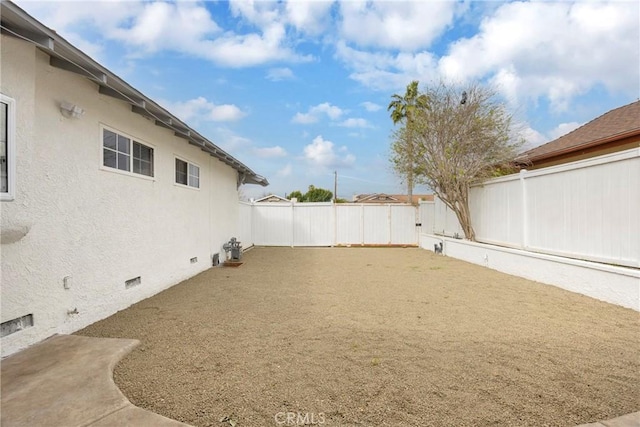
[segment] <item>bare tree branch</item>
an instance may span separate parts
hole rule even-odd
[[[416,181],[428,185],[441,200],[454,211],[467,238],[475,241],[475,232],[472,226],[469,208],[469,188],[473,183],[493,176],[515,158],[522,141],[515,141],[512,136],[512,117],[503,103],[497,101],[493,90],[476,84],[460,87],[440,83],[427,89],[422,95],[415,95],[426,101],[426,105],[419,105],[412,110],[411,122],[412,157],[413,171],[416,176]],[[406,167],[404,153],[396,153],[396,162]],[[395,136],[407,139],[401,131]]]

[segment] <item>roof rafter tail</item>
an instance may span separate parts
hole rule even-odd
[[[2,34],[8,35],[8,36],[26,39],[34,42],[42,48],[52,51],[54,51],[55,45],[53,38],[43,34],[16,27],[3,23],[2,26]]]
[[[49,62],[51,66],[57,68],[72,72],[88,78],[95,81],[106,84],[107,82],[107,75],[98,70],[94,69],[90,69],[86,67],[82,67],[73,62],[67,60],[57,56],[52,55]]]

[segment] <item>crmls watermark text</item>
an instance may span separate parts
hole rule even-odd
[[[283,426],[290,426],[313,425],[320,425],[325,423],[325,417],[324,413],[309,413],[287,412],[278,412],[274,417],[276,424]]]

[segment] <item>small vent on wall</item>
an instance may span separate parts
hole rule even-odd
[[[11,320],[1,323],[1,338],[32,326],[34,325],[32,313],[24,316]]]
[[[190,263],[193,264],[197,263],[198,262],[198,258],[196,257],[194,257],[190,259]]]
[[[141,284],[141,276],[139,276],[125,281],[125,288],[127,289],[137,286]]]

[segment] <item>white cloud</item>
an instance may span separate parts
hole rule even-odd
[[[231,130],[225,127],[219,127],[215,129],[214,128],[212,142],[213,142],[224,150],[235,155],[243,151],[249,150],[252,144],[251,140],[236,134]]]
[[[386,52],[372,52],[355,49],[346,45],[343,41],[338,41],[335,56],[345,64],[352,72],[349,77],[359,82],[363,85],[372,89],[384,91],[400,90],[405,88],[408,82],[412,80],[427,81],[437,80],[438,74],[436,56],[426,51],[413,54],[400,52],[394,55]]]
[[[236,17],[242,17],[248,22],[263,29],[275,23],[281,22],[281,16],[280,5],[276,2],[271,1],[235,0],[230,0],[229,5],[232,15]]]
[[[246,113],[244,112],[234,104],[225,104],[223,105],[213,105],[210,109],[209,116],[211,120],[216,121],[236,121],[246,116]]]
[[[380,1],[376,2],[362,1],[349,1],[339,3],[342,17],[340,24],[341,35],[348,41],[364,47],[378,47],[411,51],[429,46],[437,36],[441,34],[453,21],[457,2],[406,1],[402,2]]]
[[[326,102],[315,106],[310,109],[310,113],[313,114],[323,113],[333,120],[337,119],[343,114],[343,110],[338,107],[334,106]]]
[[[272,158],[285,157],[287,154],[286,150],[279,146],[273,146],[275,147],[255,148],[254,151],[255,155],[262,158]]]
[[[236,121],[247,115],[240,108],[233,104],[225,104],[217,105],[209,101],[203,97],[193,99],[182,102],[171,102],[165,101],[161,103],[169,110],[185,122],[202,120],[207,121],[223,122],[230,121]]]
[[[200,42],[209,38],[213,35],[218,33],[222,30],[211,17],[206,8],[194,2],[182,2],[172,3],[157,2],[153,3],[144,3],[143,9],[131,19],[131,23],[125,22],[118,26],[112,26],[107,35],[111,38],[117,39],[127,44],[139,47],[148,52],[169,49],[181,51],[197,48]],[[126,9],[129,5],[119,5]]]
[[[314,123],[318,121],[318,118],[308,113],[303,113],[297,112],[292,119],[293,124],[294,123],[303,124],[309,124]]]
[[[269,80],[273,81],[277,81],[293,79],[294,77],[292,70],[286,67],[281,68],[272,68],[268,70],[266,77]]]
[[[583,125],[583,123],[573,122],[569,122],[567,123],[562,123],[558,125],[544,134],[532,128],[527,123],[523,123],[517,126],[520,137],[524,138],[525,142],[520,151],[526,151],[534,148],[556,139],[574,130]]]
[[[291,175],[293,171],[291,164],[288,164],[276,172],[276,175],[279,177],[283,178],[291,176]]]
[[[396,2],[349,2],[341,6],[345,14],[344,22],[354,22],[345,38],[335,43],[335,56],[350,72],[350,78],[369,88],[388,92],[401,90],[413,79],[423,82],[443,80],[452,81],[485,80],[495,85],[514,107],[528,101],[536,101],[540,98],[548,99],[554,111],[565,111],[572,99],[602,85],[608,92],[637,93],[640,70],[631,64],[640,64],[640,50],[638,46],[640,31],[637,21],[640,7],[638,2],[600,1],[596,2],[513,2],[480,8],[485,15],[475,35],[452,42],[446,55],[440,58],[423,48],[429,45],[429,37],[424,38],[424,43],[412,45],[410,36],[406,45],[390,36],[387,42],[381,41],[388,21],[409,19],[405,9],[417,5],[399,7],[397,12],[384,14],[385,7],[396,7]],[[435,10],[432,2],[423,2],[426,9]],[[455,15],[467,6],[459,5]],[[374,49],[356,48],[362,46],[374,46]],[[420,16],[421,10],[416,9],[415,15]],[[411,52],[409,46],[418,47]],[[406,28],[412,28],[409,22]]]
[[[264,1],[230,0],[229,4],[231,12],[235,17],[240,17],[249,23],[263,29],[275,23],[292,25],[299,32],[311,35],[319,35],[329,25],[330,11],[334,1],[319,0],[309,1],[289,0],[284,2]]]
[[[333,1],[309,1],[289,0],[286,4],[286,12],[288,20],[298,31],[312,35],[319,35],[329,25],[330,11]]]
[[[365,119],[361,118],[349,118],[340,123],[340,126],[350,128],[367,128],[372,126]]]
[[[84,52],[96,60],[104,62],[102,41],[89,41],[84,33],[88,29],[104,35],[108,38],[113,28],[122,25],[131,20],[143,10],[144,6],[143,2],[131,0],[124,8],[122,4],[114,1],[104,2],[90,2],[16,1],[16,3],[37,19],[60,34]]]
[[[234,67],[248,67],[280,60],[285,60],[295,62],[306,62],[313,58],[309,55],[299,55],[284,45],[286,41],[286,32],[284,26],[280,24],[274,24],[264,30],[262,34],[253,33],[240,35],[230,32],[225,33],[225,35],[214,40],[201,41],[193,44],[189,50],[194,54],[204,57],[225,66]]]
[[[360,104],[361,105],[368,111],[370,112],[374,112],[379,110],[383,107],[379,105],[368,101],[367,101]]]
[[[528,124],[524,123],[519,131],[518,135],[513,135],[525,139],[523,144],[518,151],[523,152],[529,150],[545,143],[549,141],[549,139],[535,129],[531,128]]]
[[[463,80],[489,77],[501,88],[509,99],[517,102],[516,95],[534,99],[543,96],[550,100],[553,108],[560,111],[565,110],[573,97],[585,93],[599,83],[614,91],[638,91],[638,67],[628,65],[640,63],[638,14],[640,8],[638,2],[615,2],[521,2],[504,4],[482,21],[478,34],[466,39],[462,39],[452,44],[449,54],[440,60],[439,68],[446,77]]]
[[[343,167],[347,167],[352,166],[355,162],[355,156],[349,153],[346,147],[342,147],[338,148],[339,155],[334,148],[334,143],[325,139],[319,134],[312,142],[312,143],[304,147],[304,158],[309,164],[323,170],[328,168]]]
[[[299,55],[289,47],[290,42],[287,38],[286,23],[275,6],[276,2],[252,2],[240,1],[230,3],[230,7],[235,16],[244,18],[259,28],[253,32],[239,32],[240,26],[234,26],[226,31],[215,22],[207,8],[202,2],[189,1],[169,2],[151,2],[141,1],[75,2],[24,2],[27,9],[44,22],[78,45],[84,40],[74,30],[93,31],[106,40],[118,40],[134,54],[151,54],[162,51],[173,51],[209,60],[221,65],[231,67],[248,67],[280,60],[303,62],[313,59],[308,55]],[[86,40],[83,47],[92,53],[100,53],[102,41],[89,44]]]
[[[550,140],[554,140],[560,137],[565,135],[583,125],[583,123],[573,122],[569,122],[567,123],[562,123],[553,129],[548,133]]]
[[[340,118],[344,113],[342,109],[327,102],[310,107],[307,113],[296,113],[292,119],[292,123],[307,124],[314,123],[318,121],[322,115],[325,115],[332,120],[336,120]]]

